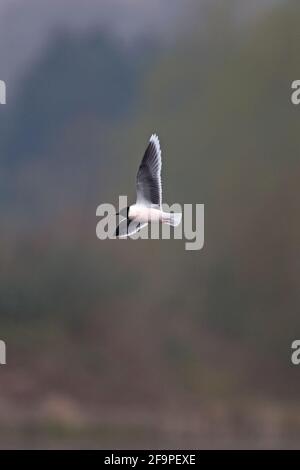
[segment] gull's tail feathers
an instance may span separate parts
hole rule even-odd
[[[181,213],[170,213],[169,215],[168,213],[168,218],[165,220],[163,221],[167,224],[173,227],[176,227],[181,223],[182,215]]]

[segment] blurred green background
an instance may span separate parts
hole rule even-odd
[[[0,106],[0,244],[0,338],[7,342],[7,365],[0,368],[0,447],[121,448],[187,448],[300,447],[300,370],[291,364],[291,342],[300,337],[299,178],[300,109],[291,104],[291,82],[299,78],[300,4],[292,0],[255,2],[233,0],[176,2],[165,0],[149,3],[130,1],[42,2],[0,1],[0,79],[7,79],[7,106]],[[96,235],[96,207],[103,202],[117,204],[119,194],[127,194],[133,201],[135,173],[151,133],[159,133],[163,155],[164,200],[169,203],[205,203],[205,245],[202,251],[185,251],[183,240],[97,240]]]

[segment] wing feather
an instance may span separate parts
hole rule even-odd
[[[144,155],[137,174],[136,188],[137,194],[137,204],[142,204],[148,206],[157,206],[161,207],[162,201],[161,169],[162,164],[161,157],[161,152],[159,140],[157,135],[153,134],[150,139],[149,143]]]
[[[129,237],[137,232],[138,232],[147,225],[149,224],[145,223],[139,223],[141,222],[135,220],[123,219],[119,224],[117,227],[115,235],[119,238],[125,238]]]

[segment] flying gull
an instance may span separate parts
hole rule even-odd
[[[120,222],[116,230],[116,236],[120,238],[125,238],[139,231],[149,223],[154,222],[161,222],[175,227],[180,224],[182,215],[181,213],[166,213],[162,209],[161,160],[161,152],[159,140],[157,135],[153,134],[150,139],[138,171],[136,181],[136,190],[137,196],[136,203],[122,210],[117,215],[123,217]]]

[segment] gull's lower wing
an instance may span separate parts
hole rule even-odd
[[[141,223],[137,221],[133,220],[125,219],[121,221],[117,227],[115,235],[119,238],[126,238],[138,232],[144,227],[149,224],[147,223]]]

